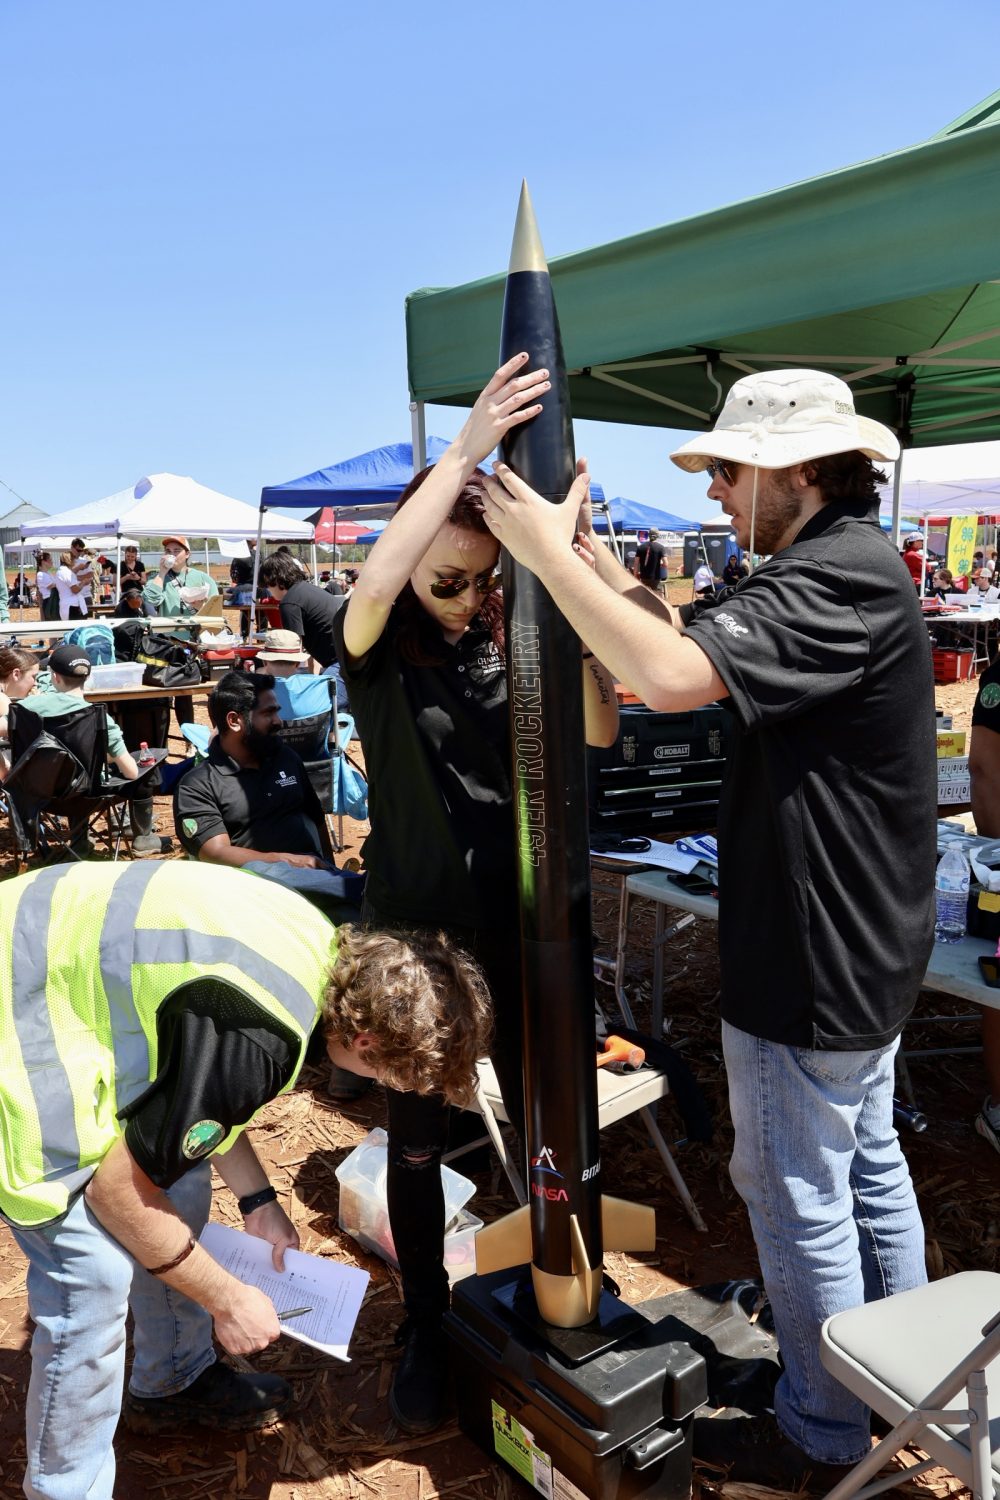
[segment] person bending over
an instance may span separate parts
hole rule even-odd
[[[32,1333],[24,1491],[30,1500],[112,1500],[115,1485],[114,1434],[121,1413],[134,1431],[154,1434],[189,1425],[238,1430],[267,1426],[289,1409],[293,1393],[284,1378],[219,1362],[212,1341],[240,1358],[268,1347],[281,1333],[275,1306],[261,1290],[237,1281],[197,1244],[211,1207],[213,1165],[239,1205],[247,1232],[270,1243],[276,1271],[299,1239],[244,1130],[264,1104],[295,1086],[312,1033],[333,1058],[392,1085],[466,1103],[473,1093],[476,1059],[488,1044],[489,1008],[485,985],[473,966],[435,933],[399,937],[334,926],[302,897],[245,873],[167,862],[52,867],[0,883],[0,925],[11,937],[0,956],[0,1025],[5,1038],[0,1123],[7,1146],[0,1161],[0,1209],[27,1261]],[[123,1392],[127,1315],[132,1311],[134,1356],[127,1393]]]

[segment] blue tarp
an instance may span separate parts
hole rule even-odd
[[[647,505],[620,497],[610,500],[610,510],[615,531],[625,531],[657,529],[661,531],[681,532],[700,530],[700,523],[682,518]],[[595,531],[603,532],[607,531],[607,521],[603,515],[595,516]]]
[[[310,509],[335,507],[340,518],[347,519],[346,512],[349,508],[387,507],[386,515],[413,476],[412,444],[398,443],[372,450],[297,479],[265,487],[261,491],[261,508]],[[434,463],[450,445],[447,441],[434,437],[427,437],[427,460]],[[603,501],[603,491],[598,484],[592,482],[592,495]]]

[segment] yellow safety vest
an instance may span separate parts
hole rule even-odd
[[[0,883],[0,931],[6,938],[0,962],[0,1212],[17,1226],[34,1227],[62,1216],[123,1130],[117,1114],[145,1090],[158,1073],[157,1013],[163,1000],[180,985],[199,977],[215,976],[241,988],[300,1040],[299,1056],[286,1090],[294,1086],[322,1001],[330,963],[336,952],[336,929],[304,899],[274,883],[237,870],[175,861],[58,866]],[[244,1127],[238,1127],[217,1149],[227,1150]]]

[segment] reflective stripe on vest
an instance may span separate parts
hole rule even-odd
[[[0,923],[12,935],[8,957],[0,962],[0,1212],[20,1226],[38,1225],[61,1215],[122,1131],[116,1115],[156,1077],[158,1062],[156,1019],[160,1004],[180,985],[198,977],[217,976],[239,987],[299,1039],[299,1056],[286,1088],[294,1084],[319,1010],[334,949],[335,930],[312,906],[275,884],[236,871],[177,862],[123,865],[75,865],[43,871],[0,884]]]

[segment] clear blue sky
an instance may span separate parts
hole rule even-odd
[[[543,0],[507,7],[447,3],[346,5],[335,0],[0,0],[2,187],[0,362],[0,480],[50,512],[96,499],[161,469],[190,474],[218,490],[255,502],[261,488],[409,435],[402,303],[411,289],[475,279],[505,266],[520,178],[528,177],[548,255],[553,257],[920,141],[998,86],[1000,8],[995,1],[873,0],[767,7],[728,0],[682,7],[669,0]],[[706,514],[700,483],[673,472],[664,431],[578,423],[577,444],[608,491],[690,514]],[[457,410],[430,408],[427,430],[450,438],[462,421]],[[0,513],[17,502],[0,488]]]

